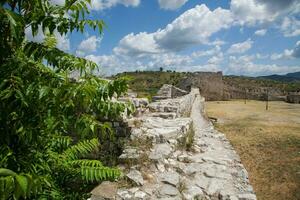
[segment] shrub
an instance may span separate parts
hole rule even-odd
[[[98,148],[100,143],[99,138],[108,140],[113,138],[113,131],[106,121],[119,118],[124,111],[130,112],[128,105],[111,100],[113,96],[118,96],[128,89],[124,79],[109,81],[93,75],[93,71],[98,67],[94,62],[71,55],[56,48],[56,38],[52,35],[56,32],[62,35],[76,31],[83,32],[86,25],[101,33],[105,23],[101,20],[90,20],[85,17],[89,14],[88,5],[91,0],[66,0],[64,6],[50,4],[48,0],[1,0],[0,15],[0,65],[0,132],[1,136],[0,145],[0,199],[22,198],[39,199],[52,199],[79,198],[77,192],[85,191],[89,185],[85,183],[96,182],[108,179],[113,180],[120,175],[120,170],[103,166],[100,161],[88,159],[90,154]],[[37,34],[40,28],[47,38],[41,43],[30,42],[25,39],[25,28],[31,28],[33,36]],[[75,71],[79,75],[75,78],[70,75]]]

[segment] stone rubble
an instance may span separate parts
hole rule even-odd
[[[150,199],[191,200],[195,199],[204,200],[256,200],[256,196],[249,182],[247,172],[241,163],[240,159],[229,142],[223,134],[214,129],[213,125],[204,117],[204,100],[200,95],[198,89],[192,89],[190,93],[184,96],[173,99],[167,99],[152,103],[148,105],[150,111],[146,112],[142,115],[128,120],[128,123],[132,128],[131,140],[144,140],[152,143],[149,147],[144,145],[132,146],[128,146],[120,157],[123,160],[135,160],[135,166],[127,166],[127,171],[125,166],[121,166],[124,172],[126,178],[131,180],[134,184],[129,184],[118,188],[113,198],[101,198],[101,194],[98,199],[115,199],[119,200],[132,199]],[[187,138],[193,137],[192,143]],[[192,147],[187,149],[188,144]]]

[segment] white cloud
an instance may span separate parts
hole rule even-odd
[[[216,40],[209,43],[207,44],[211,45],[216,46],[221,46],[226,44],[227,42],[224,41],[219,39],[216,39]]]
[[[252,25],[266,23],[275,21],[277,19],[287,13],[292,13],[296,12],[299,8],[300,4],[299,0],[231,0],[230,7],[232,12],[240,24],[254,26]]]
[[[260,36],[264,36],[267,32],[267,30],[265,29],[262,29],[255,31],[255,35]]]
[[[258,59],[268,59],[270,56],[267,54],[263,55],[259,53],[256,53],[255,57]]]
[[[221,47],[217,45],[215,48],[204,51],[196,51],[191,54],[191,55],[193,58],[197,58],[207,56],[212,56],[217,54],[220,53],[221,49]]]
[[[295,46],[294,49],[285,49],[282,54],[281,52],[280,54],[276,53],[272,54],[271,57],[272,60],[287,59],[300,58],[300,41],[298,41]]]
[[[38,29],[38,31],[36,35],[34,36],[33,37],[31,26],[30,26],[26,28],[25,31],[25,36],[27,40],[34,42],[42,43],[45,38],[45,36],[42,30],[42,29],[41,25]]]
[[[70,50],[70,41],[67,35],[60,35],[59,33],[55,33],[55,35],[57,39],[57,48],[62,49],[60,50],[66,51]]]
[[[223,29],[229,28],[233,21],[230,11],[224,9],[218,8],[212,12],[209,8],[202,4],[197,6],[194,8],[187,11],[180,16],[176,19],[164,29],[157,31],[155,35],[155,39],[158,44],[165,49],[173,50],[178,51],[183,49],[190,45],[208,43],[208,40],[211,35]]]
[[[255,25],[257,22],[260,23],[267,21],[272,21],[276,18],[277,14],[275,13],[269,12],[266,5],[265,4],[256,2],[256,0],[232,0],[230,6],[231,10],[238,20],[242,25],[246,24],[251,25]]]
[[[108,9],[115,6],[119,5],[119,4],[124,6],[127,7],[136,7],[140,4],[140,0],[91,0],[91,4],[89,4],[89,8],[92,10],[97,10],[95,11],[101,10]],[[50,3],[54,5],[58,5],[62,6],[65,4],[65,0],[50,0]]]
[[[158,0],[158,2],[160,6],[160,8],[168,10],[175,10],[179,8],[185,4],[188,0]]]
[[[291,59],[292,57],[293,51],[291,50],[285,49],[283,53],[278,54],[276,53],[272,54],[270,58],[271,58],[271,60],[287,59]]]
[[[79,45],[77,49],[76,54],[79,56],[83,56],[87,54],[88,53],[95,52],[100,43],[102,39],[100,37],[92,36],[82,41]]]
[[[166,54],[162,54],[152,55],[151,58],[153,59],[152,64],[154,66],[163,67],[174,66],[178,66],[189,65],[191,62],[192,64],[192,58],[188,56],[175,54],[173,53],[168,53]]]
[[[290,57],[299,57],[300,51],[298,46],[291,50],[285,50],[282,54],[274,55],[262,55],[258,53],[251,55],[237,57],[229,55],[245,53],[252,48],[253,42],[251,39],[239,43],[233,44],[228,48],[227,53],[222,53],[221,45],[226,43],[218,39],[211,41],[215,33],[236,25],[249,26],[259,25],[260,29],[256,30],[254,34],[258,36],[263,36],[267,34],[267,28],[272,24],[276,24],[273,27],[281,30],[285,36],[297,36],[300,26],[294,14],[297,13],[295,8],[299,5],[298,0],[231,0],[230,10],[219,8],[211,11],[204,3],[186,11],[166,26],[153,32],[130,33],[122,38],[119,43],[114,49],[112,55],[89,55],[85,57],[94,61],[102,67],[105,74],[109,75],[114,74],[119,72],[141,70],[158,70],[160,66],[167,70],[186,71],[220,71],[223,67],[224,73],[231,74],[261,75],[299,71],[300,66],[289,66],[285,65],[281,66],[274,64],[258,64],[254,62],[269,59],[278,59]],[[125,6],[138,6],[141,0],[105,0],[97,1],[93,0],[94,4],[92,9],[101,10],[121,4]],[[159,0],[160,7],[164,9],[176,9],[183,5],[187,0],[177,0],[175,1]],[[189,56],[178,53],[194,45],[201,45],[203,44],[216,46],[210,49],[192,52]],[[96,50],[88,50],[88,48],[95,49],[89,44],[86,50],[78,50],[77,54],[83,56]],[[285,15],[287,19],[283,18]]]
[[[292,56],[296,58],[300,58],[300,41],[297,41],[295,48],[294,47]]]
[[[299,36],[300,34],[300,21],[293,17],[285,17],[283,20],[280,28],[283,33],[285,37],[290,37]]]
[[[209,10],[209,8],[202,4],[185,12],[171,23],[167,25],[164,29],[160,29],[153,33],[142,32],[137,34],[132,33],[124,37],[119,44],[114,50],[114,53],[128,55],[135,55],[154,54],[164,52],[180,51],[190,46],[198,44],[209,44],[209,40],[210,36],[219,31],[230,27],[233,22],[231,11],[219,8],[213,11]]]
[[[228,68],[226,70],[226,74],[244,75],[255,76],[261,75],[278,74],[283,74],[293,72],[300,71],[300,66],[281,66],[274,64],[256,64],[253,62],[254,58],[253,56],[243,56],[239,57],[231,56],[229,60]]]
[[[124,6],[127,7],[136,7],[140,4],[140,0],[92,0],[91,3],[91,9],[94,10],[101,10],[108,9],[115,6],[119,4]]]
[[[232,54],[240,54],[245,52],[252,48],[253,41],[250,39],[246,40],[247,41],[240,43],[238,43],[231,45],[232,46],[228,49],[227,53]]]
[[[153,54],[162,53],[163,51],[159,46],[154,39],[154,34],[149,34],[145,32],[142,32],[135,35],[132,33],[127,35],[123,38],[120,40],[119,44],[115,49],[114,47],[114,52],[119,55],[138,56],[143,56],[146,54]]]
[[[65,0],[50,0],[50,3],[56,5],[60,5],[61,6],[65,4]]]
[[[66,51],[70,50],[70,41],[68,36],[66,35],[60,35],[55,29],[54,34],[55,38],[56,36],[57,43],[56,47],[60,49],[61,50]],[[44,33],[43,32],[41,27],[38,28],[38,32],[36,36],[33,36],[32,34],[32,30],[30,26],[25,29],[25,36],[28,41],[32,41],[34,42],[41,43],[44,41],[45,37]]]
[[[207,61],[208,64],[213,65],[219,65],[223,60],[223,53],[219,53],[219,54],[212,57]]]

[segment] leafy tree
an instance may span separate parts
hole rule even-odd
[[[62,35],[75,31],[84,32],[86,25],[102,33],[104,25],[103,20],[91,20],[87,18],[89,13],[88,6],[91,0],[66,0],[64,5],[60,6],[51,4],[49,0],[0,0],[0,92],[0,199],[17,199],[21,198],[40,199],[78,199],[76,192],[86,189],[87,183],[109,179],[113,180],[121,174],[118,169],[103,166],[100,161],[91,159],[102,140],[112,140],[114,135],[108,121],[119,119],[122,113],[130,111],[130,106],[113,100],[113,96],[118,96],[128,89],[124,79],[109,81],[98,77],[92,74],[99,67],[93,62],[64,52],[56,48],[56,38],[52,35],[56,32]],[[26,41],[25,32],[29,27],[36,36],[40,28],[47,38],[41,43]],[[71,76],[75,71],[79,75],[75,78]]]

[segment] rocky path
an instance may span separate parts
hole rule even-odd
[[[103,195],[103,190],[107,193],[108,189],[103,189],[104,186],[110,188],[104,183],[96,188],[93,193],[92,199],[172,199],[177,200],[181,199],[190,200],[196,199],[201,200],[255,200],[256,197],[249,182],[247,172],[241,163],[239,157],[223,134],[215,130],[212,124],[204,118],[203,98],[200,95],[198,90],[193,89],[191,93],[180,98],[168,100],[164,100],[149,105],[151,112],[144,114],[140,117],[129,120],[129,124],[132,124],[131,144],[126,148],[120,157],[125,163],[121,166],[125,173],[125,179],[117,185],[109,187],[116,192],[111,192],[111,196]]]
[[[257,199],[249,182],[247,172],[241,163],[240,159],[229,142],[222,133],[219,132],[214,129],[213,125],[204,118],[204,100],[197,94],[191,113],[191,117],[193,121],[193,127],[195,132],[194,139],[194,145],[198,147],[202,150],[193,154],[190,158],[193,162],[187,164],[187,173],[190,177],[186,181],[187,187],[192,188],[196,186],[200,187],[206,196],[204,199],[228,199],[232,200],[236,199],[243,200],[252,200]],[[193,195],[188,195],[188,199],[194,199]]]

